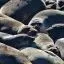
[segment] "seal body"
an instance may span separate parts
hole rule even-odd
[[[49,35],[53,40],[55,43],[57,39],[62,38],[64,37],[64,24],[60,23],[61,24],[55,24],[48,28],[47,31]]]
[[[27,59],[26,55],[25,55],[18,50],[14,48],[9,46],[2,43],[0,43],[0,62],[2,63],[9,64],[8,60],[9,61],[11,62],[9,63],[15,64],[13,63],[22,64],[31,64],[31,62]],[[6,58],[6,59],[5,60],[5,58]],[[3,61],[3,59],[4,59],[4,60]]]
[[[26,34],[22,34],[12,35],[5,33],[0,32],[1,36],[0,34],[0,42],[2,42],[7,45],[11,46],[18,49],[22,49],[28,47],[36,47],[35,43],[32,41],[35,39]]]
[[[55,46],[59,49],[61,56],[61,57],[64,61],[64,38],[62,38],[58,39],[55,43]]]
[[[53,53],[49,51],[50,52],[46,51],[48,52],[34,48],[28,47],[30,48],[26,48],[20,51],[25,54],[26,54],[29,60],[34,64],[44,64],[42,63],[47,64],[57,64],[57,63],[61,64],[62,63],[63,64],[64,63],[58,56]],[[53,62],[53,60],[54,60],[54,61]],[[59,63],[59,61],[60,61],[60,62]]]
[[[2,6],[0,11],[4,14],[12,17],[17,20],[21,21],[26,24],[28,23],[29,19],[30,19],[39,11],[45,9],[45,5],[42,1],[41,3],[41,0],[36,1],[38,0],[33,1],[35,0],[12,0],[8,1],[4,6]],[[36,4],[36,2],[37,2],[37,3]],[[27,22],[26,23],[26,21],[27,21]]]
[[[42,33],[38,33],[38,36],[36,37],[34,41],[38,47],[42,49],[43,50],[47,50],[52,47],[54,46],[54,42],[53,41],[49,36],[48,34]]]
[[[36,26],[38,22],[39,25],[40,23],[39,28],[40,32],[42,32],[46,30],[48,28],[54,24],[60,23],[64,23],[64,12],[62,11],[50,9],[51,10],[45,10],[38,13],[32,18],[28,25]]]

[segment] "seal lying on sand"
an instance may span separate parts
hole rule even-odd
[[[0,14],[0,31],[11,34],[15,34],[23,32],[27,33],[31,35],[33,35],[33,31],[35,34],[37,32],[36,29],[33,28],[33,27],[25,25],[23,23],[16,20],[1,13]],[[28,31],[26,30],[29,29]]]

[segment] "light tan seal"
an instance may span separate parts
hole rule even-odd
[[[54,43],[52,39],[50,38],[48,34],[42,33],[38,33],[38,34],[34,41],[38,47],[42,49],[43,50],[47,50],[55,45],[54,44]]]
[[[27,31],[31,31],[36,32],[36,28],[35,30],[33,27],[26,25],[21,22],[14,19],[8,16],[3,14],[4,13],[0,13],[0,31],[6,31],[6,32],[10,31],[8,32],[12,34],[14,31],[14,33],[17,32],[15,33],[20,33],[25,29],[31,29]],[[2,26],[1,27],[1,25],[2,25]],[[12,33],[11,32],[12,30]],[[26,33],[26,32],[25,31],[25,33]]]

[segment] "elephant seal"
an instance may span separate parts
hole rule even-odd
[[[11,0],[9,1],[5,4],[2,6],[0,11],[4,14],[9,16],[17,20],[22,21],[23,21],[24,24],[28,24],[29,20],[39,11],[45,9],[45,5],[43,1],[42,3],[41,0]],[[36,4],[36,2],[37,2],[37,3]],[[27,21],[27,22],[26,23],[26,21]]]
[[[61,57],[64,61],[64,38],[62,38],[58,39],[55,43],[55,48],[56,46],[59,50],[61,55]]]
[[[18,49],[22,49],[28,47],[37,47],[35,43],[32,41],[34,41],[34,37],[32,37],[26,34],[22,34],[12,35],[6,33],[0,32],[1,36],[0,34],[0,42],[2,42],[7,45],[14,47]]]
[[[5,32],[5,33],[9,33],[9,34],[17,34],[17,33],[25,32],[25,33],[28,32],[31,35],[32,34],[33,35],[33,32],[35,34],[37,31],[33,27],[25,25],[21,22],[18,21],[12,18],[7,16],[7,15],[4,15],[4,14],[0,13],[0,31]],[[30,29],[27,31],[27,29]],[[26,30],[26,31],[25,31]]]
[[[3,14],[0,12],[0,31],[3,30],[9,29],[10,30],[6,30],[10,32],[10,31],[19,32],[17,31],[21,28],[19,27],[25,26],[23,23],[16,20],[8,16]],[[4,28],[6,29],[3,29]]]
[[[8,63],[9,61],[14,64],[15,62],[19,61],[20,62],[20,64],[33,64],[27,59],[26,55],[25,55],[18,50],[12,47],[11,47],[4,44],[3,43],[0,43],[0,61],[1,63],[10,64]],[[15,60],[15,58],[18,58]],[[16,60],[18,60],[16,61]],[[6,59],[5,58],[6,58]],[[4,60],[3,60],[4,59]],[[19,64],[19,63],[18,64]]]
[[[64,61],[58,57],[58,56],[53,53],[49,51],[45,51],[34,48],[30,47],[26,48],[20,51],[23,53],[24,53],[33,64],[64,64]],[[59,63],[59,61],[60,61],[60,62]]]
[[[36,14],[31,20],[28,25],[30,25],[36,28],[36,24],[37,25],[39,26],[37,28],[39,29],[39,33],[40,32],[46,31],[45,32],[47,31],[45,30],[54,24],[60,23],[64,23],[64,12],[62,11],[50,9],[48,10],[44,10]]]
[[[38,33],[38,34],[34,41],[39,48],[43,50],[47,50],[52,47],[54,46],[54,42],[53,41],[49,36],[48,34],[42,33]]]
[[[4,31],[5,29],[11,29],[13,31],[17,31],[21,28],[22,24],[24,27],[24,23],[23,25],[22,23],[17,21],[13,19],[6,18],[0,17],[0,27],[2,32],[4,30],[1,28],[5,27]],[[11,32],[9,30],[7,31]]]

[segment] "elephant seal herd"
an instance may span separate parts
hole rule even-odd
[[[64,10],[63,12],[64,5],[64,1],[60,0],[59,1],[57,0],[53,1],[55,0],[0,0],[0,64],[64,64]]]

